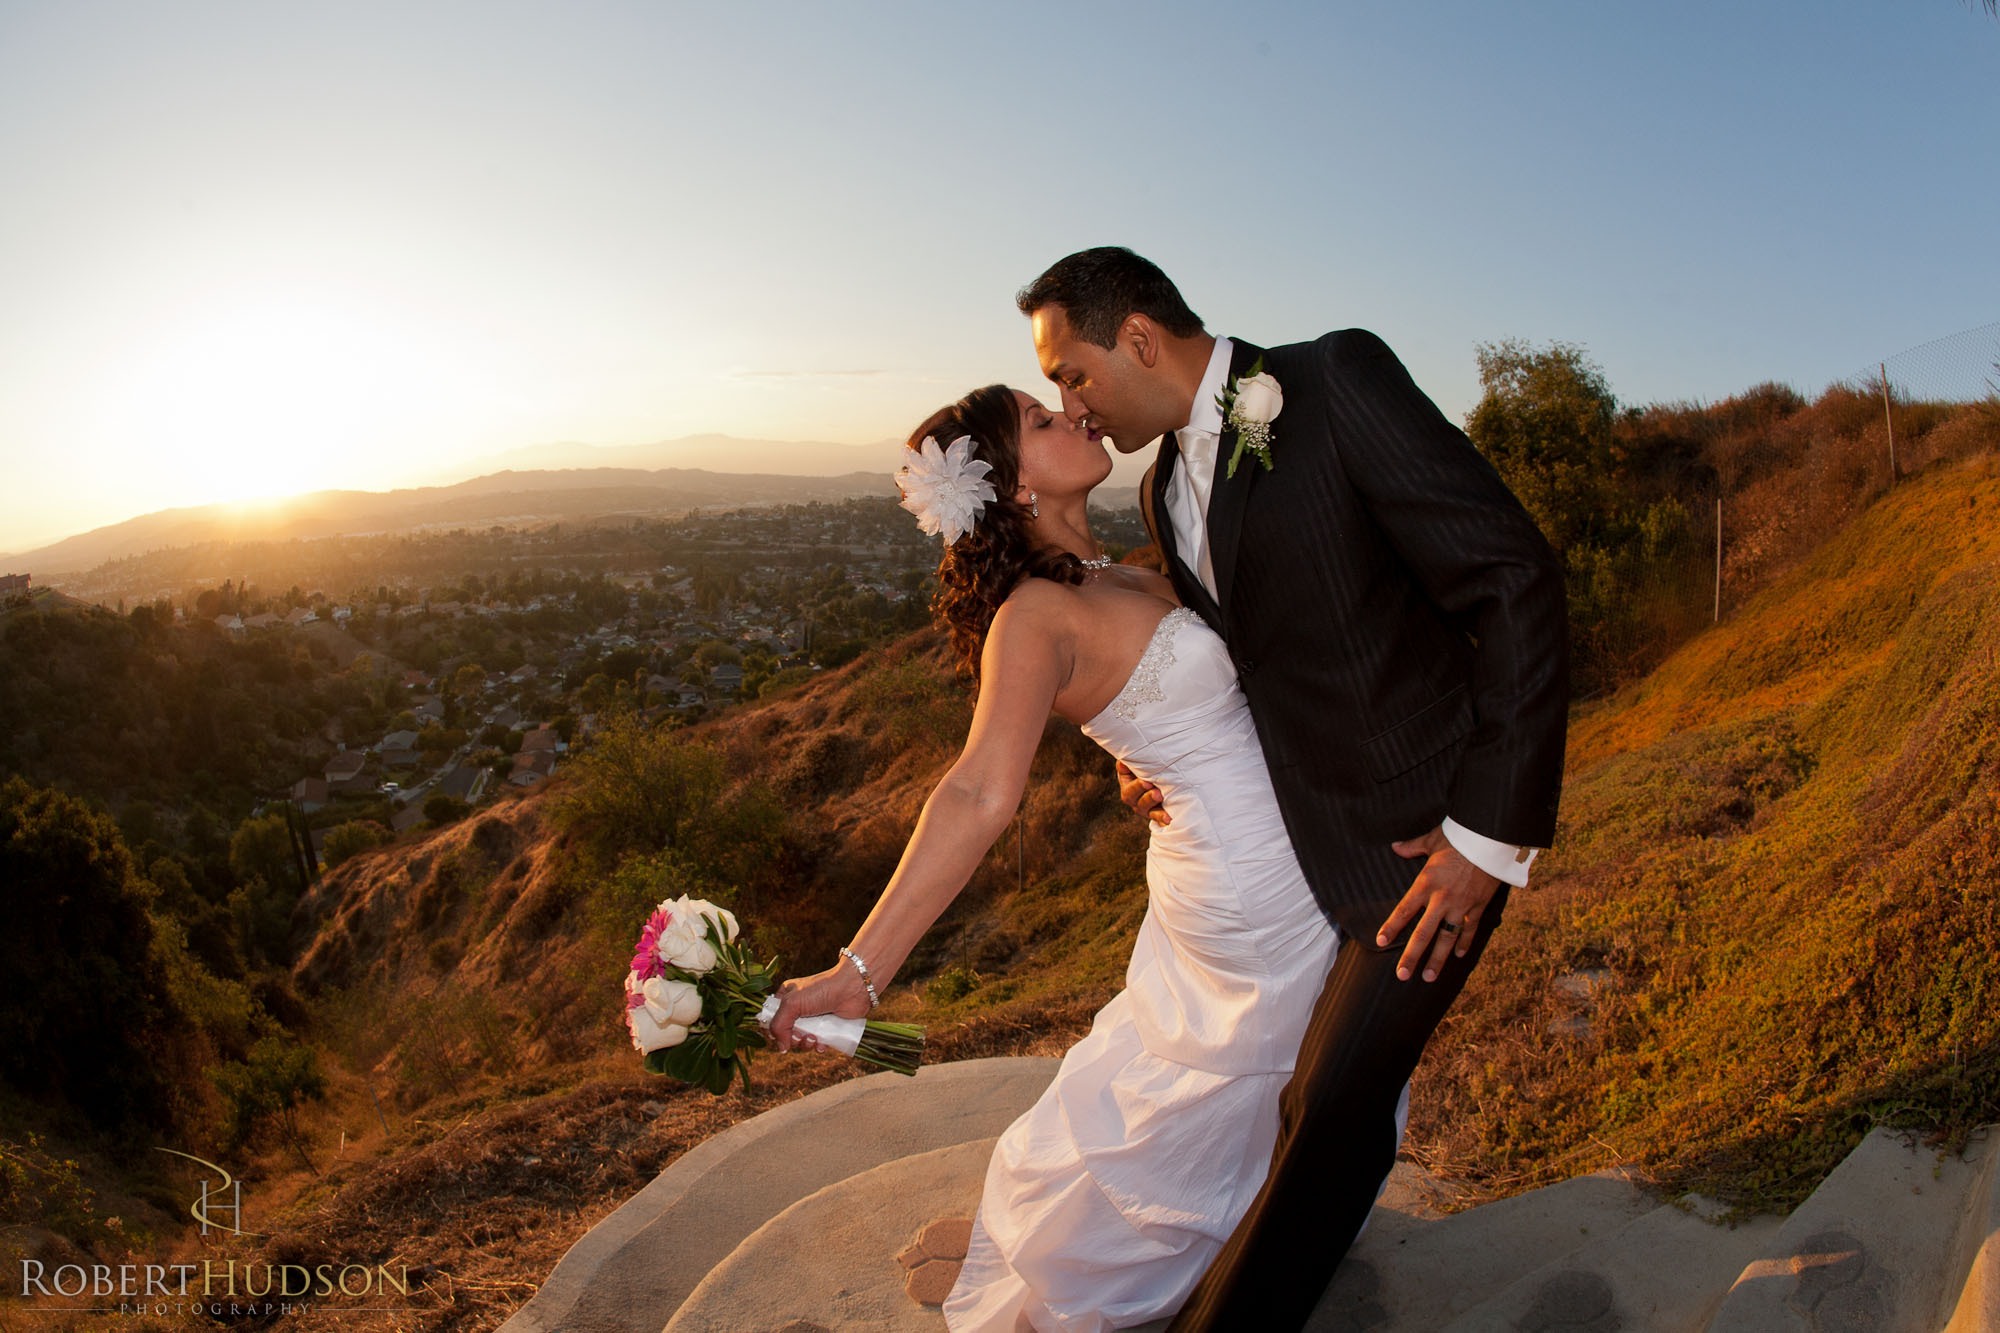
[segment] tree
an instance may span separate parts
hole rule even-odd
[[[605,658],[602,671],[615,682],[632,682],[636,676],[643,674],[648,661],[648,652],[635,648],[618,648]]]
[[[268,1124],[274,1126],[308,1169],[316,1175],[297,1118],[303,1102],[324,1100],[328,1085],[312,1048],[273,1034],[258,1038],[245,1061],[231,1061],[209,1072],[228,1109],[228,1134],[233,1147],[247,1143],[261,1126]]]
[[[707,671],[711,671],[717,666],[723,664],[741,664],[742,654],[737,648],[717,640],[708,640],[699,645],[693,654],[695,662]]]
[[[665,729],[649,726],[634,712],[615,714],[597,733],[590,748],[568,765],[569,778],[552,810],[558,825],[588,842],[608,866],[626,849],[653,851],[678,844],[694,823],[711,813],[724,785],[725,771],[721,755],[711,747],[687,743]]]
[[[166,1124],[171,1113],[163,1072],[150,1057],[163,1033],[184,1023],[153,960],[152,889],[138,875],[114,824],[73,798],[15,777],[0,786],[0,882],[7,885],[7,923],[0,935],[0,1078],[30,1097],[74,1106],[101,1129],[136,1123]]]
[[[1579,346],[1556,341],[1539,350],[1520,340],[1510,339],[1476,348],[1483,396],[1467,419],[1467,434],[1525,506],[1558,553],[1600,532],[1605,515],[1606,480],[1614,465],[1612,442],[1617,405],[1601,370]]]
[[[1564,562],[1571,646],[1572,688],[1586,696],[1628,675],[1662,643],[1662,628],[1685,620],[1684,596],[1673,582],[1657,579],[1659,568],[1684,562],[1693,541],[1692,513],[1670,487],[1663,492],[1658,473],[1674,459],[1634,445],[1634,432],[1617,433],[1618,407],[1601,369],[1576,346],[1555,341],[1540,350],[1515,339],[1477,349],[1484,396],[1467,420],[1467,434],[1522,502]]]
[[[291,835],[282,816],[271,814],[245,820],[231,838],[229,856],[231,870],[240,882],[260,878],[273,887],[293,885],[299,876]]]

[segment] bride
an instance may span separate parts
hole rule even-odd
[[[1308,889],[1281,821],[1257,737],[1223,642],[1176,599],[1168,578],[1102,557],[1088,530],[1086,499],[1112,466],[1098,434],[1047,409],[1032,395],[993,385],[937,412],[913,433],[899,484],[926,529],[945,538],[936,608],[980,690],[964,751],[929,798],[893,877],[854,939],[828,970],[784,983],[771,1029],[778,1050],[814,1045],[791,1025],[804,1015],[864,1015],[1013,818],[1049,713],[1066,718],[1163,793],[1167,822],[1153,824],[1147,860],[1149,900],[1122,991],[1066,1056],[1050,1088],[1001,1136],[988,1169],[968,1256],[943,1313],[952,1330],[1107,1329],[1141,1323],[1177,1310],[1262,1186],[1279,1126],[1279,1098],[1336,949],[1336,935]]]

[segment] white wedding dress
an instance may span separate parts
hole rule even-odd
[[[956,1333],[1013,1333],[1018,1328],[1088,1333],[1142,1323],[1177,1310],[1258,1192],[1265,1178],[1278,1127],[1278,1101],[1336,949],[1336,936],[1308,889],[1282,822],[1248,708],[1223,642],[1189,609],[1167,612],[1121,694],[1082,730],[1162,791],[1172,823],[1152,827],[1147,862],[1149,900],[1122,992],[1099,1012],[1088,1035],[1067,1053],[1051,1086],[1000,1138],[987,1172],[968,1256],[943,1312]]]

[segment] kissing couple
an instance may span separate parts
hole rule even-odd
[[[828,970],[784,983],[770,1031],[779,1050],[812,1047],[798,1017],[865,1014],[1013,818],[1049,714],[1071,720],[1115,758],[1123,799],[1150,819],[1147,905],[1125,981],[1039,1099],[1000,1137],[985,1180],[969,1252],[943,1313],[951,1330],[1105,1330],[1175,1315],[1171,1330],[1292,1330],[1304,1325],[1388,1178],[1407,1121],[1409,1077],[1556,823],[1567,705],[1566,600],[1559,565],[1532,520],[1486,461],[1420,390],[1381,339],[1356,329],[1272,349],[1210,335],[1160,268],[1125,249],[1105,246],[1064,257],[1017,296],[1062,412],[1017,389],[985,387],[934,413],[912,433],[898,480],[906,506],[944,543],[934,607],[979,695],[964,750],[928,799],[899,865],[864,924]],[[1110,562],[1089,533],[1087,499],[1112,468],[1105,438],[1126,454],[1161,440],[1139,492],[1164,572]]]

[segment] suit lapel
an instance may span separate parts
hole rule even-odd
[[[1161,552],[1163,567],[1170,570],[1177,559],[1177,543],[1166,501],[1168,483],[1178,464],[1178,449],[1175,435],[1170,432],[1162,437],[1150,479],[1152,484],[1151,513],[1154,520],[1154,536]]]
[[[1234,567],[1237,557],[1248,496],[1261,465],[1246,452],[1233,477],[1227,476],[1228,462],[1237,445],[1237,431],[1226,422],[1218,441],[1215,476],[1211,488],[1206,522],[1219,608],[1226,618]],[[1265,353],[1263,349],[1237,339],[1233,346],[1229,376],[1232,383],[1244,374]]]

